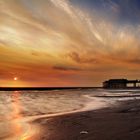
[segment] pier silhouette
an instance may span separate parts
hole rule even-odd
[[[134,80],[120,79],[110,79],[108,80],[103,82],[103,87],[106,88],[137,88],[140,87],[136,85],[139,83],[140,83],[140,80]]]

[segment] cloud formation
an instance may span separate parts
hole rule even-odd
[[[36,86],[91,86],[97,85],[103,80],[110,77],[118,77],[125,76],[129,78],[134,78],[140,76],[139,74],[133,76],[132,73],[134,69],[137,74],[140,67],[139,63],[140,49],[140,42],[139,38],[140,30],[140,25],[138,20],[136,20],[139,14],[139,8],[133,2],[134,16],[129,12],[130,6],[130,1],[117,1],[111,0],[94,2],[90,0],[86,2],[81,0],[81,4],[76,0],[75,2],[71,0],[2,0],[0,2],[0,69],[0,77],[2,77],[1,81],[2,85],[16,85],[12,81],[12,77],[16,75],[20,77],[20,83],[16,83],[17,86],[29,85]],[[105,10],[97,10],[100,9],[98,2],[101,3]],[[82,4],[83,2],[87,4],[84,8]],[[127,19],[122,19],[127,13]],[[133,21],[135,22],[128,22]]]

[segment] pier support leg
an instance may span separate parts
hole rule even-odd
[[[134,88],[136,88],[136,83],[134,83]]]

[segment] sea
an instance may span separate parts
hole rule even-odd
[[[93,110],[99,110],[105,108],[111,108],[117,106],[118,106],[123,102],[129,100],[135,100],[140,99],[140,90],[136,89],[130,90],[131,89],[125,90],[108,90],[99,88],[91,89],[84,89],[80,88],[78,89],[48,90],[40,91],[36,90],[30,91],[0,91],[0,140],[27,140],[31,138],[36,133],[38,128],[35,126],[31,124],[31,122],[37,119],[47,117],[49,118],[52,117],[66,114]]]

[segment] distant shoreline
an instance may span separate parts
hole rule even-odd
[[[30,90],[41,90],[39,91],[43,90],[41,91],[46,90],[68,90],[66,89],[71,90],[73,90],[78,89],[76,90],[81,89],[100,89],[115,90],[125,90],[129,89],[127,90],[132,89],[140,89],[140,87],[134,87],[120,88],[110,88],[96,87],[0,87],[0,91],[15,91]]]
[[[101,87],[0,87],[0,91],[13,91],[28,90],[61,90],[72,89],[70,90],[75,89],[92,89],[103,88]]]

